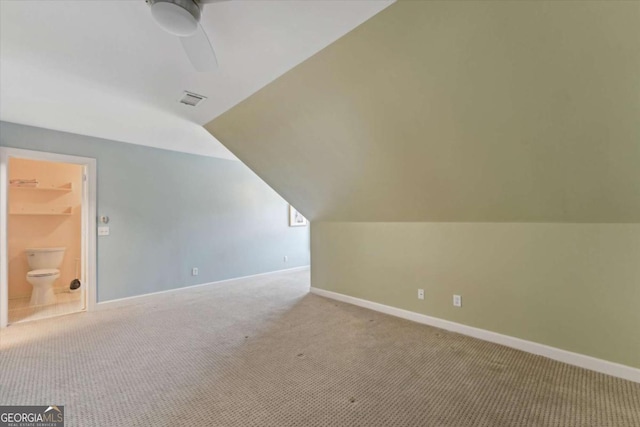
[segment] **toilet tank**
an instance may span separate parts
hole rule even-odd
[[[61,264],[63,260],[66,247],[57,247],[55,248],[34,248],[26,249],[26,254],[30,270],[47,269],[57,269]]]

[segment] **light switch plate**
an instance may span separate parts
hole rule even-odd
[[[110,230],[108,226],[99,226],[98,229],[98,236],[107,236],[110,234]]]

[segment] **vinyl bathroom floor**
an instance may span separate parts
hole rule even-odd
[[[9,324],[42,319],[68,314],[84,310],[81,292],[63,292],[61,293],[56,293],[56,303],[51,305],[30,307],[30,298],[9,299]]]

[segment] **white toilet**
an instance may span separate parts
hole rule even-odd
[[[61,264],[63,260],[66,247],[59,247],[57,248],[34,248],[26,250],[27,259],[30,270],[27,274],[26,281],[33,286],[30,305],[34,306],[54,304],[56,302],[55,298],[53,285],[60,275],[58,268]]]

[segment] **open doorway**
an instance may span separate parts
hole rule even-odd
[[[1,246],[0,327],[15,323],[42,319],[87,310],[95,300],[95,239],[89,230],[95,230],[95,160],[40,152],[3,148],[0,175],[2,179],[1,192],[2,231]]]
[[[7,231],[8,269],[8,320],[9,324],[83,311],[86,307],[85,292],[81,275],[82,194],[84,167],[76,164],[17,158],[10,158],[8,164],[8,175],[9,179]]]

